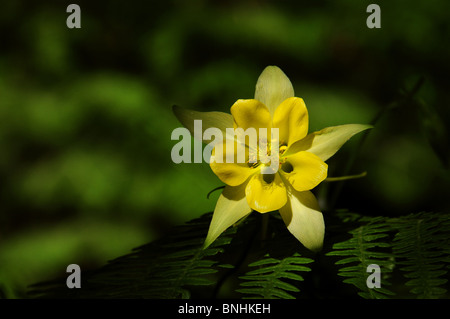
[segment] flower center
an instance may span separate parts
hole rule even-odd
[[[287,145],[283,143],[278,148],[278,150],[274,150],[271,148],[279,146],[279,141],[273,138],[270,142],[265,138],[260,138],[256,149],[249,149],[249,158],[246,164],[251,168],[256,168],[262,165],[262,172],[264,175],[276,173],[280,168],[283,169],[286,163],[286,158],[281,158],[281,156],[287,149]]]

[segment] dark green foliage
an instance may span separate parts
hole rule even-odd
[[[435,214],[423,213],[408,216],[394,220],[394,225],[397,231],[393,244],[393,251],[396,257],[400,269],[408,280],[405,285],[411,288],[410,292],[420,298],[437,298],[448,291],[442,286],[449,281],[443,277],[448,273],[444,266],[446,262],[449,267],[449,256],[448,246],[450,235],[450,219],[448,215],[441,215]]]
[[[276,215],[262,215],[254,213],[242,222],[227,230],[207,250],[202,248],[212,214],[207,214],[185,225],[176,227],[172,233],[152,243],[137,248],[130,254],[116,259],[100,269],[82,274],[82,289],[67,289],[65,279],[34,285],[30,292],[30,297],[47,298],[173,298],[223,297],[224,293],[239,298],[289,299],[328,296],[343,298],[359,297],[366,298],[448,298],[447,284],[450,264],[450,214],[422,213],[394,218],[380,217],[365,217],[352,213],[337,213],[338,218],[328,224],[331,242],[325,251],[315,255],[303,248],[287,230],[283,222]],[[372,274],[367,268],[371,264],[379,265],[381,272],[381,287],[369,288],[367,284],[368,277]],[[342,281],[329,274],[331,269],[334,273],[335,265],[338,269],[337,278],[342,279],[343,287],[339,286],[337,292],[329,291],[330,287]],[[259,226],[263,225],[264,216],[268,226],[265,239],[261,240]],[[340,236],[346,233],[351,237],[339,240],[333,238],[334,231]],[[346,291],[353,286],[357,291]]]
[[[381,273],[386,274],[390,272],[393,266],[393,260],[392,255],[388,250],[391,246],[389,242],[387,233],[390,229],[386,223],[384,218],[379,217],[377,218],[360,220],[364,224],[349,232],[353,236],[350,239],[333,245],[333,251],[327,254],[329,256],[338,256],[341,258],[335,263],[342,266],[339,271],[339,275],[347,278],[343,282],[355,285],[360,291],[358,293],[361,297],[369,299],[380,298],[385,298],[394,294],[383,286],[389,284],[386,278],[382,281],[383,285],[382,288],[368,288],[366,281],[368,276],[367,267],[373,263],[381,267]]]
[[[450,164],[450,149],[448,146],[450,142],[449,139],[449,134],[440,114],[436,110],[432,105],[428,105],[423,101],[419,99],[416,99],[412,101],[418,112],[418,116],[422,130],[430,145],[445,167],[448,168]]]
[[[242,280],[239,286],[246,287],[236,290],[241,293],[249,295],[254,298],[275,299],[296,299],[289,292],[299,292],[300,290],[295,286],[280,279],[295,281],[304,281],[303,277],[297,273],[312,270],[303,264],[313,263],[313,259],[303,258],[296,252],[293,256],[281,259],[270,258],[267,254],[265,258],[250,264],[249,267],[253,268],[257,267],[257,269],[247,272],[245,276],[238,277]]]
[[[336,265],[345,265],[339,271],[339,276],[348,277],[343,282],[353,284],[361,291],[357,293],[364,298],[381,298],[392,297],[394,292],[384,287],[391,285],[389,278],[392,271],[400,273],[400,281],[398,286],[408,286],[412,294],[418,298],[439,298],[448,291],[443,287],[448,281],[447,276],[450,263],[449,241],[450,237],[450,214],[420,213],[397,218],[376,217],[372,218],[360,218],[356,221],[363,224],[349,232],[352,236],[350,239],[333,245],[333,251],[326,254],[330,256],[347,257],[336,261]],[[366,284],[366,278],[370,275],[366,271],[368,264],[378,264],[381,268],[381,288],[369,289]]]
[[[210,213],[183,226],[177,227],[171,235],[158,241],[138,248],[132,253],[112,261],[106,266],[91,274],[82,275],[88,279],[82,285],[83,289],[71,291],[64,287],[65,283],[56,284],[58,288],[54,290],[47,290],[38,287],[31,293],[46,297],[61,297],[68,294],[72,297],[89,298],[189,298],[191,294],[187,286],[207,286],[215,283],[213,275],[218,272],[217,266],[228,267],[230,265],[220,265],[213,258],[224,250],[220,246],[228,245],[232,239],[228,236],[236,230],[231,228],[207,249],[202,249],[203,243],[210,219]]]

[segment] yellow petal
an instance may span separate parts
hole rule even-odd
[[[308,113],[303,99],[295,97],[291,97],[283,101],[276,110],[273,119],[273,127],[279,128],[279,137],[280,145],[284,144],[289,146],[295,142],[304,138],[308,132]]]
[[[292,189],[289,192],[289,199],[287,204],[279,210],[280,214],[288,229],[305,247],[313,251],[319,251],[323,245],[325,227],[322,213],[315,197],[310,191],[298,192]]]
[[[224,183],[231,186],[237,186],[243,183],[253,174],[259,172],[259,169],[255,168],[251,168],[247,162],[249,160],[248,153],[249,155],[248,148],[235,140],[226,140],[222,142],[218,142],[213,149],[210,161],[210,166],[213,171],[219,178]]]
[[[249,128],[255,128],[258,133],[259,128],[271,128],[271,116],[269,111],[265,105],[259,101],[254,99],[241,99],[236,101],[231,108],[231,113],[233,117],[234,121],[234,128],[239,127],[245,130]]]
[[[245,190],[248,203],[251,208],[261,213],[264,213],[277,210],[286,204],[287,199],[286,188],[279,174],[263,174],[259,173],[252,176]]]
[[[242,218],[248,215],[252,211],[247,202],[245,195],[245,188],[246,184],[236,187],[226,186],[224,190],[217,201],[207,236],[203,247],[206,248],[222,233],[229,227],[234,224]]]
[[[203,133],[206,129],[211,128],[218,128],[222,133],[224,138],[226,135],[226,128],[233,128],[233,119],[232,115],[227,113],[221,112],[200,112],[182,108],[178,106],[173,106],[173,111],[175,115],[182,125],[187,128],[190,132],[192,136],[206,143],[211,142],[211,138],[203,139]],[[202,120],[201,130],[194,130],[194,120]]]
[[[269,110],[271,115],[273,116],[277,107],[286,99],[294,96],[294,90],[292,85],[289,79],[281,69],[276,66],[267,66],[263,71],[259,77],[256,86],[255,95],[255,99],[260,101],[267,106]]]
[[[342,146],[342,145],[354,135],[367,129],[374,128],[370,125],[358,124],[349,124],[345,125],[335,126],[326,128],[308,135],[303,139],[296,142],[287,149],[283,156],[288,156],[296,153],[300,151],[307,151],[313,153],[325,161],[335,154]]]
[[[282,174],[297,191],[305,191],[313,189],[315,187],[327,177],[327,171],[328,165],[317,156],[308,152],[299,152],[288,157],[286,162],[281,166]]]

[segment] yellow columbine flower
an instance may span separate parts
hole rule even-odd
[[[325,228],[323,217],[316,199],[310,190],[315,187],[327,177],[327,165],[325,161],[337,152],[351,136],[372,127],[370,125],[350,124],[325,128],[320,131],[308,134],[308,113],[303,99],[294,96],[292,84],[285,74],[276,66],[268,66],[262,73],[257,81],[254,99],[238,100],[231,108],[231,114],[219,112],[197,112],[175,108],[174,111],[180,121],[192,132],[194,119],[202,119],[203,131],[214,126],[226,134],[224,141],[215,145],[212,154],[210,164],[213,171],[226,186],[218,199],[205,243],[205,247],[209,246],[221,233],[254,210],[261,213],[278,210],[289,231],[307,248],[314,251],[321,250]],[[267,128],[269,138],[258,135],[259,146],[267,145],[269,161],[257,161],[262,158],[260,151],[225,133],[227,128],[256,129]],[[227,162],[227,158],[235,156],[224,145],[231,140],[235,149],[245,151],[246,163],[240,163],[236,161]],[[278,140],[272,140],[272,128],[278,128]],[[278,169],[269,172],[263,168],[272,167],[274,160]],[[272,144],[278,146],[278,152],[270,152]],[[216,153],[222,154],[223,158],[218,158]],[[221,152],[216,151],[221,147]]]

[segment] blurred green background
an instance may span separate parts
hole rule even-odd
[[[399,99],[401,89],[410,90],[422,76],[426,79],[417,94],[428,106],[422,109],[410,101],[383,113],[365,142],[349,174],[368,172],[367,178],[345,183],[333,208],[348,208],[364,214],[392,216],[422,211],[449,211],[449,186],[447,124],[450,118],[450,68],[449,21],[450,4],[447,0],[419,1],[375,1],[381,8],[382,29],[368,29],[366,8],[372,1],[138,1],[76,1],[81,8],[81,29],[68,29],[66,25],[68,1],[7,1],[0,5],[0,292],[3,297],[21,297],[26,285],[64,275],[67,264],[78,263],[82,270],[96,267],[164,234],[168,228],[213,210],[219,192],[206,199],[207,192],[222,184],[206,164],[173,164],[169,153],[176,141],[170,139],[171,131],[180,125],[170,111],[173,104],[201,111],[228,111],[238,98],[253,98],[255,82],[266,65],[277,65],[289,76],[298,96],[304,98],[309,111],[311,132],[334,124],[369,123],[384,108]],[[340,176],[358,140],[356,136],[329,163],[331,176]],[[326,210],[327,198],[321,196],[321,203]],[[333,183],[328,194],[337,188]]]

